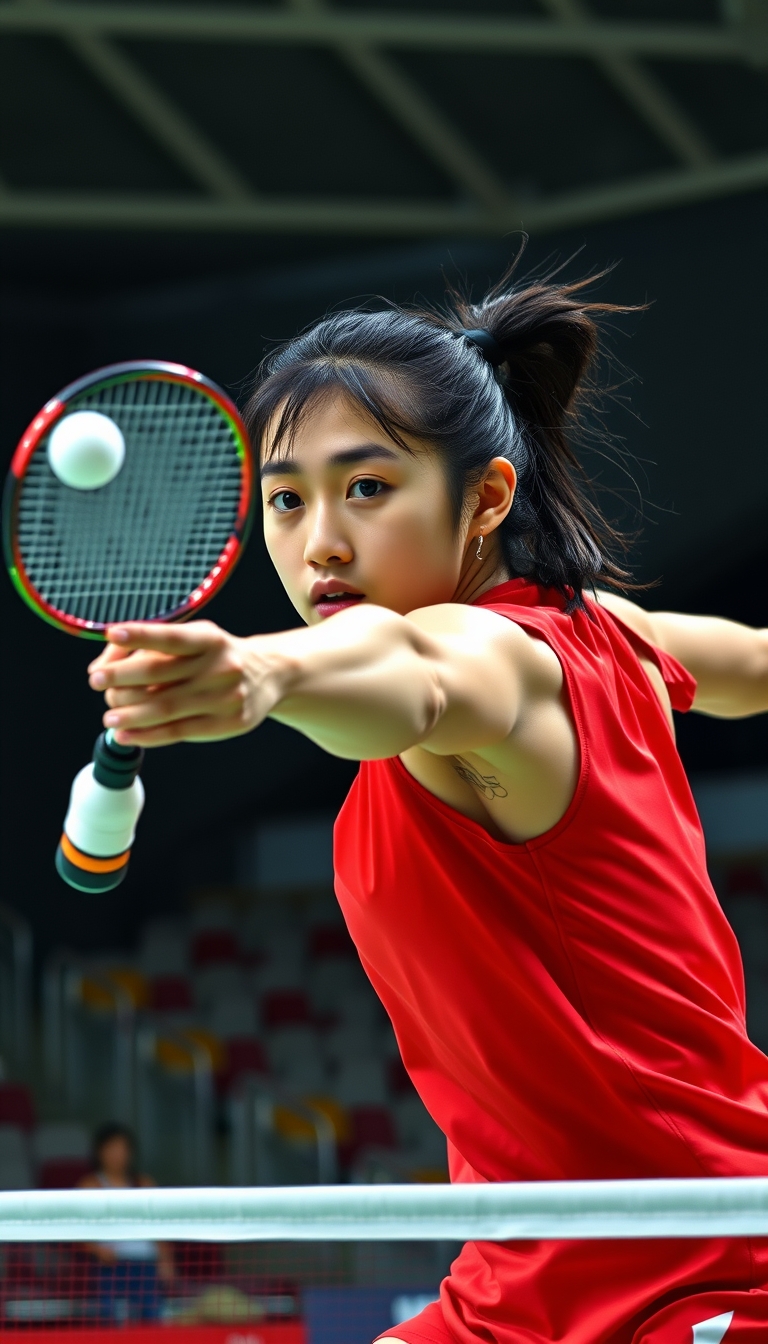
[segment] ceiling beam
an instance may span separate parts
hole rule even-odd
[[[95,34],[79,32],[68,37],[68,45],[114,97],[189,176],[194,182],[222,200],[242,201],[251,199],[254,194],[247,180],[226,158],[223,154],[124,52],[107,39]]]
[[[348,234],[362,236],[496,236],[522,228],[536,234],[768,187],[768,152],[723,161],[706,169],[674,170],[556,195],[511,211],[502,221],[497,214],[474,207],[418,201],[284,198],[263,197],[240,203],[154,194],[102,192],[10,191],[0,195],[0,225],[7,227],[36,227],[135,230],[317,234]]]
[[[595,57],[595,62],[606,80],[613,86],[620,96],[645,123],[673,157],[686,166],[697,168],[713,163],[718,156],[687,112],[682,108],[654,74],[630,55],[614,52],[602,52]],[[588,7],[579,0],[539,0],[554,19],[583,25],[593,21]]]
[[[249,201],[254,194],[245,178],[187,117],[139,68],[132,60],[109,40],[94,33],[80,31],[66,35],[67,44],[76,56],[190,178],[213,196],[225,201]]]
[[[11,0],[0,0],[0,32],[48,33],[57,36],[81,31],[120,37],[227,42],[269,42],[334,46],[348,40],[402,48],[584,56],[610,53],[658,58],[713,61],[753,59],[746,31],[735,25],[609,22],[594,20],[584,23],[490,17],[464,17],[367,11],[299,14],[277,8],[257,7],[228,8],[210,4],[192,5],[78,3],[74,0],[27,5]]]
[[[341,42],[335,49],[337,55],[358,82],[460,191],[488,210],[508,212],[512,205],[511,197],[504,181],[434,103],[389,56],[363,42]],[[306,14],[329,12],[323,0],[288,0],[294,12]]]

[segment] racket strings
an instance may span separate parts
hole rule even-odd
[[[21,557],[30,581],[47,602],[66,614],[98,625],[127,619],[150,619],[170,613],[184,603],[212,569],[235,529],[242,487],[242,468],[232,428],[214,402],[195,388],[159,380],[137,379],[91,390],[70,402],[70,410],[98,410],[117,422],[126,440],[126,462],[116,479],[98,491],[86,492],[68,489],[51,472],[47,459],[47,438],[40,442],[30,463],[20,496],[17,529]]]

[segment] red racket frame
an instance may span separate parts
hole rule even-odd
[[[98,384],[130,380],[140,375],[147,379],[190,386],[203,393],[215,404],[231,426],[242,467],[242,487],[233,533],[210,572],[182,604],[157,620],[177,622],[189,618],[213,598],[229,577],[241,555],[249,535],[254,505],[254,467],[252,450],[246,428],[234,403],[216,384],[202,374],[186,366],[160,361],[129,361],[103,367],[68,385],[46,404],[30,424],[19,442],[12,459],[3,497],[3,543],[9,575],[21,597],[38,615],[59,629],[84,638],[103,639],[107,625],[68,615],[48,603],[33,585],[25,569],[16,538],[16,524],[21,486],[30,460],[41,439],[64,413],[72,400]]]

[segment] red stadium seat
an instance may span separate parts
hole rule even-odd
[[[226,1063],[216,1076],[217,1091],[226,1092],[245,1074],[268,1074],[269,1066],[262,1042],[252,1037],[236,1037],[226,1040]]]
[[[206,929],[197,933],[192,942],[191,949],[191,956],[193,964],[198,968],[214,964],[236,962],[240,961],[240,950],[234,934],[229,930]]]
[[[272,990],[265,994],[262,1004],[262,1016],[265,1027],[272,1028],[305,1024],[311,1022],[311,1014],[308,996],[301,990]]]
[[[187,1011],[193,1008],[193,996],[191,987],[186,977],[179,975],[165,975],[156,977],[150,982],[149,1006],[155,1011]]]
[[[350,1108],[350,1118],[352,1133],[352,1143],[355,1149],[370,1145],[380,1147],[393,1148],[397,1147],[397,1136],[393,1117],[387,1107],[380,1105],[369,1105]]]
[[[14,1125],[29,1132],[34,1128],[36,1121],[35,1106],[29,1089],[21,1083],[6,1082],[0,1084],[0,1124],[7,1125]]]
[[[38,1187],[42,1189],[67,1189],[74,1188],[82,1178],[93,1170],[93,1163],[88,1158],[68,1157],[50,1158],[41,1164],[38,1171]]]

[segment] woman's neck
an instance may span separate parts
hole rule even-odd
[[[456,603],[471,604],[487,591],[507,581],[511,578],[508,568],[498,553],[498,549],[494,547],[487,556],[484,564],[479,564],[474,556],[469,564],[461,575],[452,600]]]

